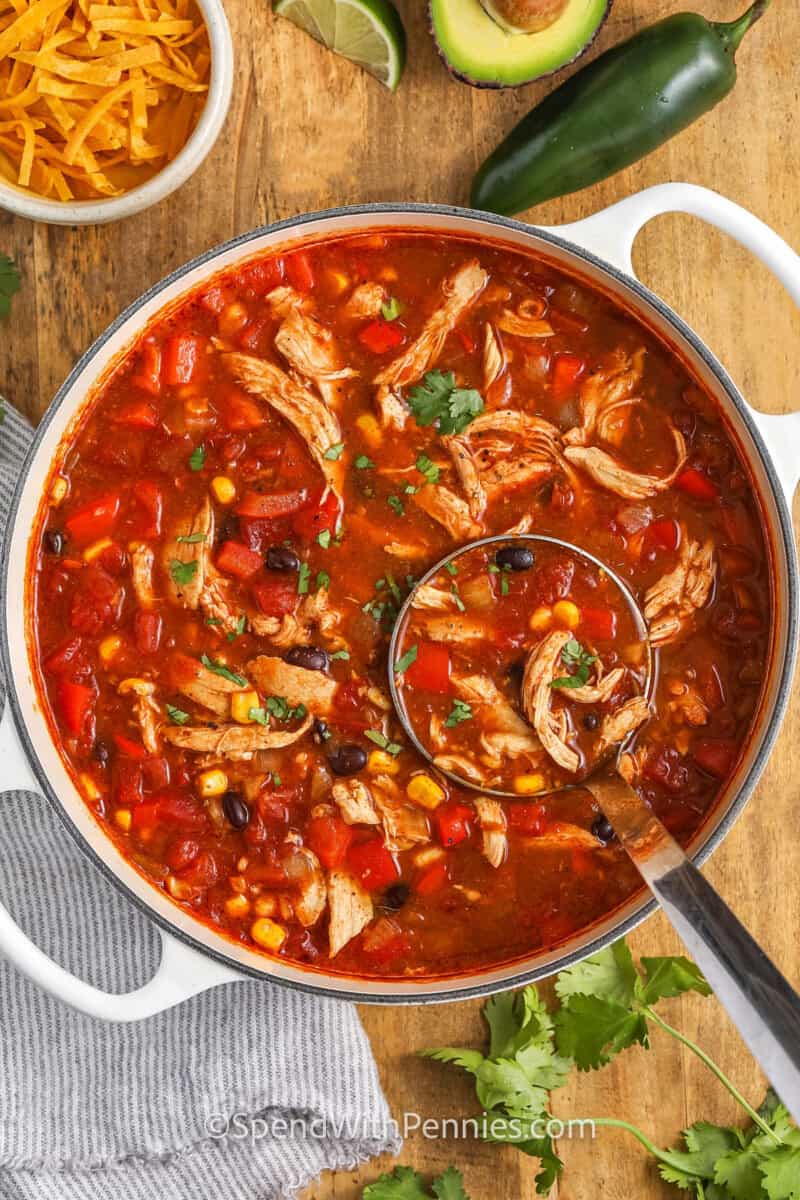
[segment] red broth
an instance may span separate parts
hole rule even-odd
[[[390,233],[331,240],[253,261],[200,288],[133,343],[59,453],[50,497],[43,504],[31,579],[37,667],[56,742],[95,816],[133,864],[186,911],[244,945],[327,970],[376,977],[424,976],[479,968],[551,947],[612,911],[638,890],[638,878],[587,793],[580,788],[490,805],[431,771],[406,743],[387,701],[387,647],[394,617],[410,587],[438,559],[475,537],[527,528],[584,546],[622,576],[646,610],[661,666],[651,719],[638,736],[630,758],[630,777],[667,826],[684,842],[698,828],[730,776],[750,734],[767,660],[771,583],[761,521],[748,474],[713,402],[674,354],[609,298],[527,253],[503,246],[438,235]],[[556,607],[562,600],[578,607],[585,641],[591,581],[557,579],[516,604],[520,657],[560,626]],[[498,681],[507,660],[490,639],[473,664]]]

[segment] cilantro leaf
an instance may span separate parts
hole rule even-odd
[[[265,726],[269,726],[269,715],[264,707],[251,707],[248,711],[248,719],[260,725]]]
[[[403,306],[393,295],[385,302],[381,304],[381,315],[386,322],[390,322],[396,320],[403,310]]]
[[[448,715],[444,723],[446,728],[453,728],[461,723],[472,719],[474,715],[471,708],[470,704],[460,699],[454,699],[451,711]]]
[[[638,974],[629,947],[623,938],[570,968],[559,972],[555,986],[556,993],[563,1002],[573,995],[590,995],[624,1005],[630,1005],[635,997]]]
[[[176,725],[185,725],[190,719],[190,715],[186,712],[175,706],[167,703],[165,707],[169,720]]]
[[[646,980],[641,993],[642,1002],[649,1005],[664,997],[674,997],[689,991],[695,991],[705,996],[711,995],[711,989],[700,970],[693,962],[682,956],[667,956],[655,958],[642,957],[641,963],[646,975]]]
[[[440,470],[427,455],[422,454],[417,457],[415,465],[417,470],[424,476],[428,484],[434,485],[439,482],[440,474]]]
[[[768,1158],[760,1163],[759,1168],[763,1177],[763,1188],[770,1200],[800,1200],[800,1145],[785,1146],[772,1150]]]
[[[20,273],[13,260],[5,254],[0,253],[0,319],[8,316],[11,310],[11,299],[19,291],[21,284]]]
[[[187,535],[180,535],[175,538],[177,543],[190,544],[196,544],[205,542],[207,536],[203,533],[199,532]]]
[[[484,408],[483,397],[475,390],[456,387],[454,372],[444,373],[438,369],[426,373],[421,383],[408,392],[408,404],[419,426],[426,427],[437,423],[438,432],[443,435],[461,433]]]
[[[301,562],[299,567],[297,589],[298,594],[303,595],[308,593],[309,589],[309,583],[311,571],[307,562]]]
[[[453,1167],[448,1167],[432,1184],[432,1191],[437,1200],[469,1200],[463,1185],[463,1178],[460,1172]]]
[[[345,649],[341,649],[329,655],[331,660],[331,661],[340,660],[349,660],[350,656],[349,652]]]
[[[294,707],[290,706],[285,697],[272,695],[266,698],[265,703],[267,712],[278,720],[287,721],[296,719],[301,720],[305,718],[307,711],[305,705],[299,704]]]
[[[419,1055],[433,1060],[458,1066],[472,1074],[475,1075],[485,1060],[484,1055],[479,1051],[467,1048],[449,1047],[442,1047],[434,1049],[426,1049],[419,1051]]]
[[[667,1162],[660,1162],[659,1170],[664,1180],[687,1190],[696,1188],[698,1179],[704,1183],[713,1181],[716,1161],[730,1150],[741,1146],[738,1133],[734,1130],[703,1122],[698,1122],[683,1132],[687,1150],[673,1149],[663,1152]]]
[[[550,684],[551,688],[571,689],[580,687],[586,684],[589,678],[590,668],[597,660],[597,656],[590,653],[575,638],[571,638],[563,647],[561,653],[561,661],[570,671],[569,675],[554,679]]]
[[[331,532],[329,529],[325,529],[318,534],[316,539],[318,544],[324,549],[329,549],[331,542]]]
[[[316,590],[328,590],[330,585],[330,574],[326,571],[322,570],[317,573],[315,582]]]
[[[232,642],[245,633],[247,624],[247,620],[245,615],[241,614],[237,619],[234,629],[227,633],[227,641]]]
[[[749,1147],[743,1148],[739,1147],[728,1152],[716,1160],[713,1180],[726,1188],[733,1200],[763,1200],[762,1183],[762,1176],[758,1154]]]
[[[573,1058],[579,1070],[595,1069],[607,1063],[621,1050],[637,1042],[648,1048],[649,1044],[646,1017],[640,1012],[632,1011],[628,1006],[592,995],[577,994],[570,997],[566,1005],[562,1005],[556,1017],[557,1044],[561,1055]]]
[[[210,659],[207,655],[203,654],[200,659],[202,665],[207,669],[241,688],[246,687],[248,682],[246,678],[231,671],[225,664],[215,660]]]
[[[375,463],[365,454],[361,454],[355,459],[354,463],[355,469],[362,470],[373,468],[375,467]]]
[[[192,471],[198,472],[204,467],[206,459],[206,450],[204,445],[200,443],[192,452],[189,459],[189,465]]]
[[[342,455],[344,448],[344,443],[340,442],[329,447],[324,454],[324,459],[331,461],[337,461]]]
[[[404,672],[416,661],[418,653],[418,645],[414,644],[394,664],[394,670],[395,674],[400,674]]]
[[[177,586],[185,586],[192,582],[198,570],[198,564],[196,560],[191,560],[184,562],[178,559],[172,559],[169,564],[169,572],[172,579]]]
[[[399,743],[392,742],[381,732],[377,730],[369,729],[365,731],[364,736],[393,757],[398,755],[402,751],[402,747]]]
[[[390,1174],[385,1174],[380,1177],[377,1182],[367,1186],[363,1192],[363,1200],[431,1200],[424,1187],[421,1175],[409,1167],[398,1167]]]
[[[398,516],[405,516],[405,508],[400,498],[394,494],[386,498],[388,504]]]

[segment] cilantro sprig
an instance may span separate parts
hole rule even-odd
[[[591,667],[597,660],[597,656],[587,651],[577,639],[572,638],[563,645],[561,653],[561,660],[563,664],[569,671],[568,675],[559,677],[553,680],[550,686],[554,689],[574,689],[584,686],[588,681]]]
[[[441,436],[461,433],[484,408],[483,398],[477,390],[456,387],[454,373],[435,370],[426,373],[421,383],[408,391],[407,402],[419,426],[426,427],[435,424]]]
[[[397,1167],[392,1173],[382,1175],[377,1182],[367,1186],[362,1193],[362,1200],[432,1200],[432,1196],[439,1200],[470,1200],[463,1186],[463,1176],[453,1167],[449,1167],[431,1182],[430,1188],[425,1185],[421,1175],[410,1167]]]
[[[474,715],[470,704],[460,699],[456,698],[453,702],[452,708],[444,723],[445,728],[454,728],[461,723],[471,720]]]

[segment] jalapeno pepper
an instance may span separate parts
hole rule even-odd
[[[566,81],[534,108],[513,130],[482,165],[473,182],[471,201],[474,207],[508,215],[597,183],[644,157],[714,107],[733,89],[737,76],[735,53],[744,35],[766,9],[771,0],[757,0],[740,18],[728,23],[713,23],[694,13],[678,13],[644,29],[624,43],[609,50]]]

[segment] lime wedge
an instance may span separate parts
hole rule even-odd
[[[390,0],[276,0],[273,11],[290,20],[323,45],[365,69],[392,91],[398,86],[405,60],[405,31],[396,9]]]

